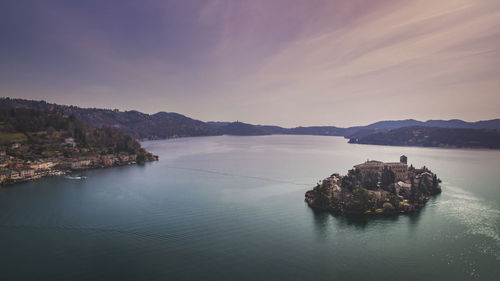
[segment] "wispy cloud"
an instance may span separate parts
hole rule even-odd
[[[0,66],[1,91],[8,94],[92,106],[119,104],[123,108],[134,108],[150,112],[162,110],[177,111],[205,120],[241,120],[260,123],[275,123],[284,125],[315,124],[351,125],[392,118],[462,118],[473,120],[498,117],[500,79],[497,74],[500,70],[500,2],[489,0],[398,1],[394,0],[369,1],[311,0],[238,1],[222,0],[181,2],[148,0],[139,2],[130,1],[102,4],[98,1],[90,1],[76,5],[54,0],[26,13],[34,15],[23,25],[19,17],[4,17],[0,33],[8,35],[9,45],[0,48],[0,56],[8,63]],[[33,27],[36,32],[20,33]],[[27,38],[15,37],[16,31]],[[10,56],[9,50],[18,50]]]

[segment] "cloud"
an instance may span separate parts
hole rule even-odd
[[[359,120],[367,122],[374,119],[401,118],[406,112],[426,118],[438,118],[443,115],[450,116],[465,115],[470,118],[486,113],[476,101],[477,90],[482,90],[481,96],[488,96],[499,106],[500,101],[497,95],[499,80],[495,77],[500,69],[499,59],[500,19],[499,3],[492,1],[441,1],[436,6],[424,1],[412,1],[401,5],[384,5],[360,16],[357,20],[345,25],[335,26],[321,33],[303,34],[264,62],[258,73],[253,76],[247,85],[255,85],[251,99],[261,99],[263,103],[269,102],[302,104],[305,111],[309,105],[316,113],[310,122],[320,122],[319,115],[333,123],[346,123],[343,117],[348,112],[357,111]],[[392,110],[380,110],[384,104]],[[433,99],[435,104],[429,104],[426,99]],[[335,105],[342,104],[346,111]],[[269,99],[269,95],[275,96],[274,101]],[[489,112],[491,118],[497,113]],[[449,100],[459,95],[459,99]],[[442,106],[451,103],[452,107]],[[481,88],[476,88],[478,82]]]
[[[73,100],[86,106],[113,105],[114,98],[124,108],[153,112],[163,110],[180,112],[204,120],[240,120],[249,122],[279,124],[287,126],[324,124],[351,125],[386,119],[415,118],[462,118],[473,120],[498,117],[500,77],[500,1],[451,0],[433,1],[415,0],[345,1],[337,0],[173,1],[148,0],[139,2],[119,1],[115,2],[87,1],[79,4],[54,1],[41,6],[27,6],[10,16],[0,17],[0,34],[9,39],[7,44],[0,46],[1,56],[6,63],[0,66],[1,82],[0,91],[14,95],[47,99],[67,103]],[[21,18],[27,13],[31,18]]]

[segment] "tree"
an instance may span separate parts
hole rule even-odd
[[[145,162],[146,161],[146,157],[145,153],[139,153],[136,158],[137,163],[141,163],[141,164]]]
[[[356,214],[362,214],[372,209],[374,203],[370,201],[370,196],[368,191],[364,188],[360,187],[356,187],[353,191],[351,195],[350,199],[347,203],[346,207],[349,213]]]
[[[362,186],[367,189],[373,190],[377,188],[378,187],[379,175],[377,172],[369,171],[370,172],[363,173],[362,176]]]
[[[396,178],[394,173],[390,167],[384,166],[381,177],[381,184],[382,188],[386,189],[388,186],[394,183]]]
[[[393,207],[397,210],[399,209],[400,201],[398,197],[394,194],[390,194],[389,199],[389,200]]]
[[[357,187],[361,186],[362,175],[361,174],[360,170],[356,169],[351,169],[353,170],[349,170],[347,175],[343,177],[341,183],[341,187],[347,189],[348,191],[352,191]]]
[[[411,190],[410,194],[409,201],[411,204],[414,204],[419,202],[420,194],[420,190],[422,187],[422,180],[420,179],[417,186],[416,187],[414,183],[414,179],[413,177],[409,180],[411,180]]]

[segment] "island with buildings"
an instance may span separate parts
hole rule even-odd
[[[336,173],[318,183],[313,189],[306,192],[305,200],[311,208],[322,210],[344,215],[363,215],[398,214],[415,212],[423,208],[426,202],[433,196],[441,193],[440,179],[426,167],[418,168],[407,165],[407,157],[404,155],[400,157],[400,162],[393,162],[385,163],[380,161],[370,160],[355,166],[346,175],[342,176]]]
[[[95,128],[79,120],[73,115],[69,116],[57,111],[16,108],[0,109],[0,184],[4,185],[36,179],[48,176],[61,175],[72,171],[132,164],[157,160],[158,157],[148,152],[142,148],[139,142],[129,135],[111,127],[101,128]]]

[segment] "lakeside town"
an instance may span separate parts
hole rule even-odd
[[[117,154],[103,154],[105,155],[96,154],[74,157],[63,157],[65,156],[46,158],[42,158],[35,160],[24,160],[20,158],[8,155],[5,150],[0,150],[0,184],[5,185],[32,180],[38,179],[43,177],[63,175],[73,171],[107,167],[128,165],[137,163],[138,159],[137,154],[130,154],[126,152],[121,152]],[[66,138],[60,147],[71,147],[75,148],[77,144],[73,138]],[[10,144],[9,150],[15,150],[20,149],[24,146],[19,143]],[[154,160],[158,160],[158,157],[151,154],[145,159],[139,159],[139,162]]]
[[[0,184],[5,185],[51,176],[62,175],[72,171],[126,165],[158,160],[158,157],[143,149],[138,141],[131,136],[111,127],[95,128],[79,120],[72,115],[66,115],[60,112],[18,108],[0,109]]]

